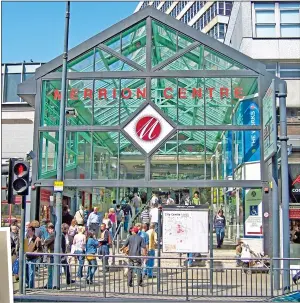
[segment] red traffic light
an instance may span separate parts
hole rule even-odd
[[[22,177],[28,173],[28,167],[23,163],[16,163],[14,167],[14,173],[18,178]]]

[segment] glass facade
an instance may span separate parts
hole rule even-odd
[[[75,109],[76,115],[66,116],[64,157],[64,181],[67,187],[80,190],[80,204],[108,209],[112,199],[120,200],[131,192],[139,192],[146,195],[156,188],[160,191],[165,189],[173,192],[177,202],[186,188],[191,193],[198,190],[202,204],[213,202],[218,208],[224,202],[227,216],[238,220],[232,208],[236,209],[236,198],[230,186],[240,180],[241,206],[247,193],[242,190],[250,190],[249,181],[259,187],[261,176],[260,164],[261,158],[261,101],[259,87],[262,75],[246,60],[236,59],[221,48],[216,49],[193,36],[186,27],[172,27],[172,23],[165,24],[150,16],[150,21],[138,21],[127,28],[122,28],[87,49],[69,60],[67,80],[67,107]],[[57,66],[51,78],[46,75],[41,78],[41,106],[37,116],[40,122],[38,130],[38,180],[44,187],[57,178],[58,137],[61,94],[61,66]],[[218,3],[218,10],[223,7]],[[166,133],[157,139],[167,129]]]

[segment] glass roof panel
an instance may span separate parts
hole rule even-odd
[[[241,69],[245,70],[249,68],[247,68],[241,64],[230,58],[221,54],[210,48],[205,46],[204,55],[204,70],[241,70]]]
[[[202,70],[203,68],[203,54],[204,46],[201,46],[197,47],[191,51],[186,53],[182,56],[168,65],[163,68],[163,70]]]
[[[121,54],[131,60],[144,67],[145,67],[146,63],[146,22],[145,20],[127,29],[104,42],[105,45],[111,48],[115,51]]]
[[[155,66],[168,58],[176,53],[177,49],[177,31],[163,24],[156,21],[152,21],[152,55],[151,53],[152,59],[152,66]]]
[[[101,48],[96,48],[95,57],[95,72],[114,71],[131,71],[136,70],[135,68],[129,65],[113,55],[100,49]]]

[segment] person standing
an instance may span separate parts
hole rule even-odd
[[[88,233],[88,237],[86,245],[86,258],[88,262],[89,266],[88,267],[87,276],[86,278],[87,284],[93,284],[93,278],[95,273],[97,269],[97,262],[96,257],[97,249],[99,245],[99,243],[95,236],[95,234],[93,231],[89,231]]]
[[[67,205],[65,205],[64,207],[63,205],[62,218],[62,223],[65,223],[69,225],[70,226],[72,221],[74,217],[69,213],[69,209]]]
[[[155,258],[155,249],[157,245],[157,234],[155,231],[155,224],[151,224],[149,229],[147,232],[149,239],[149,244],[148,257],[146,264],[146,270],[145,274],[149,277],[147,278],[154,278],[153,271],[153,269],[155,261],[154,256]]]
[[[77,273],[77,277],[80,278],[84,277],[83,276],[83,270],[84,260],[84,256],[82,256],[85,252],[86,241],[86,237],[84,234],[84,227],[78,227],[78,232],[75,236],[73,241],[74,249],[74,254],[77,254],[81,256],[78,256],[79,265]]]
[[[150,220],[150,213],[149,209],[150,209],[147,205],[144,210],[142,212],[140,216],[142,224],[146,224],[147,226],[147,228],[149,228]]]
[[[195,205],[200,205],[200,202],[199,193],[197,190],[194,194],[192,201],[192,204]]]
[[[71,224],[68,229],[68,234],[70,237],[70,239],[71,243],[72,243],[75,236],[77,232],[78,227],[77,224],[76,219],[73,219],[71,222]],[[62,223],[65,224],[67,223]]]
[[[27,253],[41,253],[42,251],[41,239],[35,235],[35,227],[29,225],[27,231],[27,239],[25,240],[27,243]],[[27,259],[28,263],[26,265],[26,283],[30,289],[33,289],[34,287],[35,267],[35,264],[39,258],[39,256],[37,255],[29,255],[31,254],[27,255]]]
[[[158,232],[158,205],[156,202],[153,207],[150,211],[150,220],[151,224],[154,224],[155,226],[155,231]]]
[[[115,210],[115,208],[110,208],[109,211],[108,217],[111,222],[112,226],[111,229],[112,237],[114,237],[116,232],[117,224],[117,220]]]
[[[100,222],[100,218],[98,214],[98,210],[95,206],[93,212],[91,212],[88,218],[87,222],[87,226],[89,231],[94,231],[94,232],[97,238],[99,234],[99,229],[101,221]]]
[[[214,219],[214,226],[216,231],[217,241],[217,248],[221,248],[225,234],[225,230],[226,222],[225,216],[223,214],[223,210],[219,210],[217,214]]]
[[[139,230],[136,226],[132,228],[132,235],[125,241],[124,245],[121,249],[122,251],[126,247],[130,248],[129,249],[128,255],[130,256],[129,259],[128,280],[128,285],[129,287],[133,287],[133,271],[135,267],[137,274],[137,280],[138,286],[143,286],[142,281],[143,283],[141,269],[142,261],[141,256],[146,256],[147,253],[144,239],[138,235]]]
[[[158,204],[158,200],[159,202],[158,198],[154,192],[152,195],[152,197],[150,201],[150,206],[152,207],[155,205],[153,204]]]
[[[116,208],[115,215],[116,213],[117,227],[116,226],[119,235],[121,227],[119,229],[120,224],[124,222],[124,214],[123,210],[122,210],[120,205],[117,205]]]
[[[75,283],[75,281],[71,279],[70,271],[70,267],[68,261],[67,254],[70,253],[69,249],[69,245],[70,241],[72,238],[68,235],[68,231],[69,227],[67,224],[63,223],[62,226],[62,243],[61,241],[62,254],[65,254],[61,258],[61,263],[64,269],[64,273],[65,271],[67,285],[70,285],[71,283]]]
[[[105,264],[108,265],[109,247],[109,240],[110,238],[109,231],[107,228],[105,223],[102,223],[101,226],[101,231],[99,240],[100,246],[99,251],[101,256],[105,257]],[[108,271],[106,266],[106,268],[105,271]]]
[[[105,212],[102,222],[103,223],[105,224],[108,230],[110,230],[111,226],[112,228],[112,224],[111,220],[110,220],[108,215],[110,214],[106,213]]]
[[[132,203],[135,211],[135,215],[137,215],[141,206],[141,199],[138,195],[138,193],[134,193],[134,198],[133,196]]]
[[[77,209],[77,212],[76,212],[74,217],[76,221],[78,226],[84,226],[84,212],[83,207],[81,204],[78,211]]]
[[[49,254],[53,254],[54,252],[54,243],[55,239],[54,226],[51,222],[47,226],[48,235],[49,235],[47,239],[45,240],[44,244]],[[50,265],[54,263],[54,259],[53,255],[49,255],[48,275],[48,280],[47,285],[44,286],[45,289],[52,289],[53,285],[53,265]]]
[[[130,219],[131,216],[132,218],[132,210],[128,200],[125,205],[124,203],[122,209],[124,213],[124,231],[127,232],[128,232],[128,228]]]

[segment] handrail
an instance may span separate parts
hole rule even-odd
[[[135,215],[131,222],[131,227],[135,225],[137,223],[136,221],[140,216],[141,214],[144,210],[149,204],[150,199],[148,202],[147,201],[145,205],[143,205],[143,207],[139,210],[140,211],[136,214]]]

